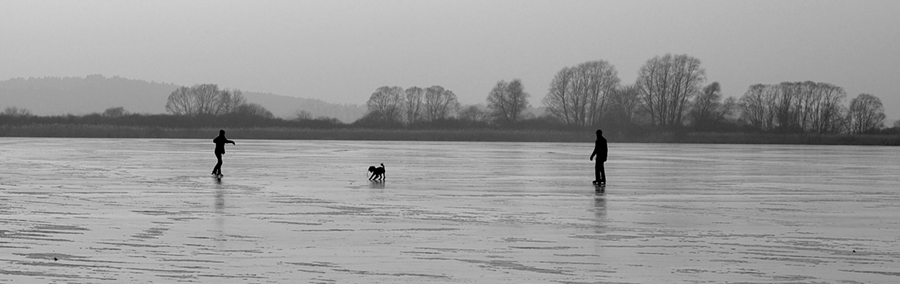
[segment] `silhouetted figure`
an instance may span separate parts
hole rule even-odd
[[[369,179],[370,180],[379,180],[379,179],[383,181],[386,176],[386,172],[383,164],[384,163],[380,164],[380,167],[370,166],[367,170],[372,173]]]
[[[216,144],[215,150],[215,154],[217,159],[217,163],[212,171],[212,175],[215,175],[219,177],[222,176],[221,169],[222,161],[222,157],[225,153],[225,149],[224,144],[229,143],[235,145],[235,142],[228,140],[225,136],[225,130],[220,130],[218,136],[212,141]]]
[[[596,132],[597,138],[595,142],[595,147],[590,158],[593,162],[595,155],[597,158],[595,168],[595,180],[592,182],[597,185],[606,185],[606,180],[604,164],[607,160],[608,151],[607,140],[602,136],[602,132],[599,128]]]

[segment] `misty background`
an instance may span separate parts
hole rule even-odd
[[[653,57],[668,54],[686,54],[701,60],[708,82],[718,81],[725,97],[740,97],[751,85],[801,81],[827,82],[844,88],[849,99],[863,92],[878,96],[884,103],[887,125],[900,117],[900,62],[899,1],[421,1],[4,1],[0,14],[0,80],[36,77],[85,77],[92,74],[149,82],[176,87],[208,83],[244,91],[250,101],[258,102],[251,94],[267,94],[308,99],[330,104],[363,106],[371,94],[380,86],[442,86],[456,93],[461,104],[482,104],[497,81],[520,78],[533,106],[539,107],[555,74],[565,67],[592,60],[606,60],[615,67],[623,83],[635,82],[640,67]],[[62,103],[64,99],[49,97],[35,100],[46,105]],[[40,105],[17,105],[43,115]],[[164,99],[145,102],[163,109]],[[90,112],[123,105],[98,105]],[[139,101],[143,95],[130,93],[129,101]],[[307,101],[287,100],[300,106]],[[74,109],[68,113],[89,113]]]

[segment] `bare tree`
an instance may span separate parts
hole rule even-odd
[[[717,118],[717,122],[724,122],[730,118],[734,119],[737,111],[739,110],[738,105],[738,100],[734,97],[729,96],[724,100],[719,109]]]
[[[638,89],[633,85],[624,85],[626,86],[621,86],[611,93],[609,97],[608,115],[607,116],[611,123],[626,126],[636,123],[640,106],[640,102]]]
[[[168,97],[166,105],[166,110],[171,113],[177,115],[186,115],[190,116],[194,115],[195,109],[194,105],[195,101],[190,88],[182,86],[172,92]]]
[[[246,104],[248,103],[244,97],[242,91],[235,89],[227,89],[220,91],[217,99],[218,101],[218,108],[215,113],[221,114],[225,114],[235,112]]]
[[[198,115],[221,115],[233,112],[241,105],[246,102],[240,90],[219,90],[218,86],[214,84],[202,84],[189,87],[180,87],[171,93],[167,99],[166,110],[171,113],[177,115],[197,116]]]
[[[741,117],[744,122],[753,127],[762,130],[771,130],[774,126],[774,114],[771,107],[770,107],[774,98],[770,86],[761,84],[756,84],[750,86],[743,96],[739,100],[739,104],[741,111]]]
[[[716,111],[717,105],[721,99],[721,88],[719,82],[713,82],[705,87],[695,99],[689,114],[692,124],[699,125],[707,124],[713,120],[713,115]]]
[[[294,120],[300,121],[301,120],[310,120],[312,119],[312,115],[309,111],[299,109],[295,112],[293,121]]]
[[[484,111],[480,109],[477,105],[467,105],[469,106],[462,107],[459,112],[458,116],[460,120],[470,122],[486,122],[488,119],[488,114]]]
[[[25,117],[32,116],[32,114],[30,110],[24,108],[20,108],[12,106],[10,106],[5,108],[2,114],[3,116],[20,117]]]
[[[612,65],[605,61],[600,60],[587,62],[580,64],[576,67],[578,71],[575,78],[577,83],[576,86],[583,94],[584,101],[587,102],[586,107],[587,114],[585,116],[586,120],[586,124],[597,125],[601,122],[606,114],[606,108],[608,99],[615,90],[619,86],[620,80],[615,69]]]
[[[880,98],[870,94],[863,93],[851,100],[848,114],[848,118],[850,123],[850,133],[863,133],[881,128],[885,120],[884,108]]]
[[[394,86],[395,87],[384,86],[378,88],[370,97],[367,103],[369,113],[384,123],[393,124],[397,124],[401,123],[403,114],[402,110],[403,106],[403,98],[401,95],[404,91],[402,87]]]
[[[577,112],[569,104],[573,95],[570,89],[570,83],[573,79],[574,75],[572,69],[568,67],[565,67],[557,73],[551,82],[548,94],[545,97],[542,102],[547,107],[547,111],[553,116],[557,118],[567,125],[575,125],[579,119],[576,115]]]
[[[607,102],[612,93],[614,93],[620,81],[614,66],[603,60],[582,63],[574,67],[567,67],[558,72],[551,83],[550,90],[543,102],[551,114],[568,125],[575,125],[579,126],[596,125],[602,121],[607,110]]]
[[[843,88],[833,85],[825,83],[818,83],[817,96],[819,100],[813,113],[814,120],[811,130],[817,133],[840,133],[845,127],[846,107],[843,106],[843,102],[846,98],[846,93]]]
[[[717,82],[713,82],[702,89],[700,93],[695,99],[688,114],[692,126],[701,130],[711,130],[710,128],[725,121],[726,117],[731,113],[735,105],[735,99],[730,97],[723,102],[721,92],[721,85]]]
[[[254,103],[245,103],[238,106],[232,113],[240,114],[248,116],[253,116],[270,119],[274,117],[274,116],[271,112],[261,105]]]
[[[458,110],[459,106],[456,95],[452,91],[444,89],[443,87],[435,85],[435,86],[430,87],[425,90],[424,119],[428,121],[437,121],[449,118],[452,114],[454,112]]]
[[[488,106],[491,110],[491,115],[496,123],[503,124],[513,124],[522,119],[522,114],[525,109],[529,107],[528,98],[530,95],[524,91],[524,87],[520,79],[513,79],[511,82],[499,81],[491,91],[487,97]]]
[[[191,93],[195,99],[196,113],[198,115],[217,115],[222,114],[218,111],[223,108],[219,105],[222,100],[219,99],[220,92],[216,84],[203,84],[191,87]]]
[[[810,81],[803,82],[785,82],[771,87],[774,101],[771,105],[774,109],[775,121],[776,128],[784,132],[836,133],[842,131],[844,116],[841,104],[846,95],[842,88],[826,83],[817,83]]]
[[[777,130],[781,132],[798,133],[836,133],[845,128],[846,123],[845,108],[841,105],[846,96],[844,89],[830,84],[807,81],[791,83],[786,82],[775,85],[765,85],[759,84],[751,86],[740,100],[742,112],[742,119],[758,129],[765,131]]]
[[[424,93],[425,95],[425,90],[419,87],[413,86],[405,90],[405,97],[403,109],[405,110],[405,119],[408,124],[413,124],[418,122],[422,120]]]
[[[128,114],[124,107],[110,107],[105,110],[102,114],[103,116],[108,117],[120,117],[124,116]]]
[[[643,103],[651,117],[651,124],[664,127],[677,127],[683,125],[683,120],[688,103],[699,92],[701,85],[705,80],[705,70],[700,67],[701,63],[699,59],[686,55],[675,55],[667,54],[661,57],[657,56],[649,60],[640,69],[636,85],[640,92]]]

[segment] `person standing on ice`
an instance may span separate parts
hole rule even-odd
[[[607,160],[608,152],[607,140],[602,136],[602,130],[599,129],[596,131],[597,139],[595,142],[595,147],[589,159],[593,161],[595,156],[597,158],[595,166],[595,180],[592,182],[596,185],[606,185],[606,180],[604,164]]]
[[[216,144],[215,150],[215,154],[217,159],[217,163],[212,171],[212,175],[222,176],[221,169],[222,161],[222,157],[225,153],[225,144],[228,143],[235,145],[235,142],[228,140],[225,136],[225,130],[220,130],[218,136],[212,141]]]

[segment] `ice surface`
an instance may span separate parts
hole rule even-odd
[[[604,192],[594,192],[590,143],[521,143],[286,141],[237,140],[226,147],[221,184],[208,175],[215,163],[212,140],[68,139],[0,138],[0,282],[10,283],[684,283],[900,283],[900,147],[735,145],[610,144],[609,183]],[[376,184],[365,179],[367,166],[385,163],[388,180]]]

